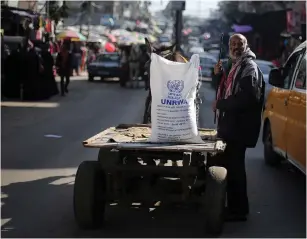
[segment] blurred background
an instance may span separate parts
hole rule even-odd
[[[213,68],[219,59],[220,51],[222,63],[227,64],[229,37],[236,32],[246,36],[249,46],[257,56],[256,62],[263,72],[267,93],[272,88],[267,79],[272,68],[285,65],[288,70],[300,67],[300,59],[306,56],[288,58],[295,48],[306,39],[306,1],[224,1],[196,0],[176,1],[12,1],[1,1],[1,197],[1,237],[91,238],[152,237],[163,238],[204,237],[203,214],[184,210],[181,214],[172,208],[167,212],[151,212],[139,210],[128,214],[120,210],[108,211],[106,230],[85,232],[76,228],[73,216],[73,187],[76,170],[80,163],[86,160],[97,160],[98,149],[85,150],[81,142],[107,128],[122,124],[142,123],[148,91],[148,73],[144,67],[149,58],[145,41],[146,37],[155,49],[176,45],[176,49],[188,59],[195,53],[200,55],[201,75],[202,83],[198,92],[202,101],[199,114],[199,125],[203,128],[215,128],[212,104],[216,96],[216,84],[211,77]],[[248,223],[226,224],[222,238],[264,238],[273,237],[306,238],[306,177],[296,173],[288,164],[284,164],[277,170],[264,166],[264,149],[262,132],[256,147],[247,151],[246,158],[251,219]],[[73,57],[69,88],[64,97],[60,95],[60,78],[55,64],[62,51],[67,46]],[[295,110],[281,110],[302,118],[290,121],[304,127],[305,118],[295,102]],[[305,147],[302,128],[296,128],[291,135],[301,142],[301,147]],[[298,78],[306,80],[306,68],[302,67]],[[139,70],[130,75],[132,63],[138,63]],[[287,124],[277,123],[277,129],[284,133]],[[137,54],[133,51],[132,44],[141,47]],[[284,106],[283,99],[275,101]]]
[[[189,58],[193,53],[200,54],[203,80],[211,81],[212,66],[218,61],[220,48],[222,51],[222,60],[226,62],[228,55],[228,44],[229,36],[234,33],[242,33],[247,37],[250,47],[256,54],[264,74],[268,75],[271,66],[279,66],[284,63],[289,55],[306,37],[306,3],[302,1],[200,1],[196,0],[182,1],[164,1],[159,1],[1,1],[1,30],[3,42],[5,46],[5,54],[1,55],[3,68],[4,60],[13,50],[17,49],[19,43],[30,41],[39,54],[45,44],[49,44],[49,51],[55,59],[60,49],[61,41],[69,39],[73,41],[72,47],[84,52],[78,68],[87,74],[87,63],[91,56],[106,52],[123,52],[123,45],[128,46],[133,43],[144,44],[146,36],[155,47],[168,46],[175,43],[185,57]],[[15,93],[9,93],[1,92],[8,96],[20,94],[19,84],[15,83]],[[220,42],[221,33],[225,34],[224,39]],[[6,75],[11,73],[6,71]]]

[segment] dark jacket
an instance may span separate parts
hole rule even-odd
[[[262,105],[263,107],[265,85],[262,73],[255,62],[253,60],[255,55],[253,54],[243,62],[233,82],[232,95],[225,99],[217,100],[216,108],[220,110],[220,114],[218,122],[218,135],[227,142],[231,142],[241,144],[247,147],[252,148],[256,146],[260,131],[261,125]],[[216,75],[214,80],[220,83],[221,75]],[[230,69],[225,69],[225,73],[228,75]]]
[[[62,61],[62,56],[61,52],[57,54],[56,63],[57,71],[60,76],[65,75],[70,75],[72,73],[73,65],[73,58],[72,53],[68,52],[68,58],[66,63],[65,66],[63,66]]]

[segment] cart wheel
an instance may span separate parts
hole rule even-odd
[[[84,161],[79,165],[75,179],[73,200],[74,210],[75,219],[79,227],[83,229],[96,229],[102,226],[104,218],[105,208],[105,192],[106,182],[105,175],[103,171],[100,166],[99,162],[95,161]]]
[[[226,196],[226,186],[227,170],[223,167],[211,166],[213,167],[209,167],[207,174],[206,180],[205,201],[204,199],[205,207],[205,224],[207,233],[214,234],[218,234],[222,232],[222,230],[224,219],[224,212]]]

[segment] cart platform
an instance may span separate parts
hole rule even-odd
[[[84,141],[83,142],[84,147],[95,148],[105,148],[123,150],[131,150],[154,151],[182,152],[210,152],[215,153],[221,151],[223,151],[226,145],[223,141],[217,138],[217,131],[213,129],[207,129],[199,128],[199,134],[204,142],[199,144],[181,143],[154,143],[147,141],[151,134],[151,126],[147,124],[121,124],[116,127],[111,127]]]

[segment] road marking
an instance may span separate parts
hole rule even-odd
[[[6,102],[1,102],[1,107],[24,107],[41,108],[54,108],[59,107],[59,103],[51,102],[18,102],[4,101]]]

